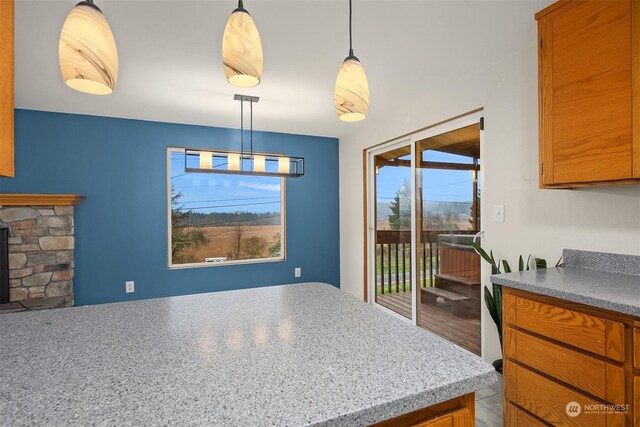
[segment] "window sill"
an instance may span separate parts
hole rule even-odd
[[[269,258],[246,260],[242,260],[219,262],[213,262],[209,263],[203,262],[199,263],[179,264],[169,264],[168,267],[169,270],[179,270],[184,269],[199,268],[218,267],[239,265],[256,264],[279,262],[286,261],[286,257],[280,257],[276,258]]]

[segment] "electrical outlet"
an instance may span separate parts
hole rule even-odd
[[[494,205],[494,211],[493,218],[494,222],[505,222],[505,206],[503,205]]]
[[[135,289],[134,281],[126,281],[125,283],[125,287],[126,293],[132,293],[136,290]]]
[[[301,269],[302,268],[298,267],[296,268],[295,269],[295,277],[297,278],[301,277]]]

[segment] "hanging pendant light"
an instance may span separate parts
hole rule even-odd
[[[251,175],[288,177],[299,177],[304,175],[304,158],[272,153],[254,152],[253,147],[253,104],[258,102],[259,98],[254,96],[235,95],[234,99],[241,102],[240,143],[240,151],[196,149],[185,149],[185,172]],[[250,131],[249,151],[245,151],[244,132],[244,102],[250,102]]]
[[[224,32],[222,48],[223,62],[226,76],[229,83],[234,86],[244,88],[257,86],[261,82],[263,67],[263,55],[260,37],[256,26],[251,16],[243,6],[243,1],[239,0],[238,5],[229,18]]]
[[[349,0],[349,41],[350,43],[349,54],[341,65],[336,79],[335,90],[335,98],[336,112],[340,120],[348,122],[353,122],[365,119],[368,113],[369,103],[369,90],[367,78],[363,67],[359,60],[354,54],[352,46],[352,1]]]
[[[93,0],[87,0],[79,3],[70,11],[62,27],[59,42],[59,63],[63,79],[68,86],[78,91],[98,95],[104,95],[112,93],[116,85],[118,74],[118,54],[114,38],[108,22],[98,7],[94,4]]]

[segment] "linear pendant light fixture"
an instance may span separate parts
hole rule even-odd
[[[73,89],[81,92],[98,95],[106,95],[112,93],[116,85],[118,74],[118,54],[115,41],[109,25],[105,17],[92,0],[87,0],[79,3],[70,11],[62,27],[59,42],[59,63],[62,76],[66,84]]]
[[[228,82],[233,86],[245,88],[257,86],[262,79],[263,63],[263,52],[259,33],[253,19],[243,5],[243,1],[239,0],[238,5],[229,18],[224,31],[222,47],[223,64]]]
[[[265,176],[298,177],[304,175],[304,158],[288,156],[280,154],[253,152],[253,104],[258,102],[258,97],[235,94],[234,99],[241,102],[240,151],[193,149],[185,149],[185,172],[198,172],[228,174],[258,175]],[[249,152],[244,151],[244,102],[250,102],[250,139]]]
[[[363,67],[359,60],[354,54],[352,46],[352,0],[349,0],[349,42],[350,46],[348,55],[341,65],[336,79],[335,90],[335,98],[336,112],[340,120],[347,122],[353,122],[365,119],[368,113],[369,103],[369,90],[367,78]]]

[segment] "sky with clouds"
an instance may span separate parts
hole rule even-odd
[[[471,202],[473,197],[472,171],[442,170],[429,169],[422,170],[423,200],[428,201],[438,201]],[[390,202],[401,189],[411,180],[411,172],[409,167],[381,167],[377,179],[377,197],[379,202]],[[470,159],[466,157],[433,151],[423,152],[423,160],[462,163],[471,163]]]
[[[259,176],[224,174],[200,173],[185,173],[184,166],[184,153],[178,152],[171,152],[171,179],[174,190],[182,194],[180,201],[184,210],[206,213],[215,212],[228,212],[245,211],[258,213],[275,212],[280,212],[280,178]]]

